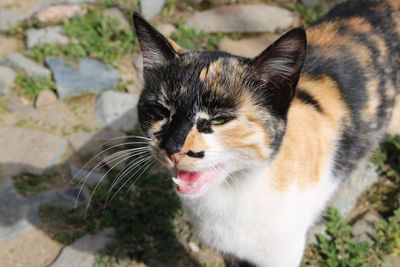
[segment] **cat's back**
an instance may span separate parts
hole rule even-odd
[[[337,6],[327,14],[307,29],[308,47],[307,56],[299,86],[298,98],[304,102],[308,102],[317,107],[319,112],[326,116],[336,116],[340,119],[338,129],[340,135],[337,151],[335,172],[339,176],[346,175],[360,159],[368,155],[371,150],[375,148],[384,132],[390,117],[395,96],[398,92],[399,56],[399,25],[394,5],[398,1],[388,1],[357,0],[345,2]],[[341,118],[338,114],[344,114]]]

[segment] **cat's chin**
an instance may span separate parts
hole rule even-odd
[[[220,176],[221,169],[214,167],[209,169],[198,171],[193,172],[181,170],[176,170],[175,175],[172,179],[176,186],[176,190],[178,194],[183,197],[196,197],[200,196],[206,192],[208,187]]]

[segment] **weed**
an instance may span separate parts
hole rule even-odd
[[[296,14],[296,15],[300,17],[302,21],[306,26],[310,24],[320,17],[323,13],[323,6],[318,4],[314,6],[310,6],[299,3],[291,3],[289,4],[288,5],[288,9]]]
[[[4,99],[0,98],[0,114],[3,114],[7,112],[7,110],[6,101]]]
[[[378,249],[383,253],[386,254],[400,255],[400,209],[397,209],[391,217],[387,220],[382,220],[380,224],[375,238]]]
[[[302,266],[316,266],[339,267],[361,267],[374,266],[380,261],[375,252],[368,243],[360,243],[353,240],[351,230],[351,226],[346,223],[340,216],[338,211],[334,209],[330,209],[327,214],[325,224],[327,228],[327,236],[321,234],[317,235],[317,244],[312,245],[312,257],[306,257]]]
[[[15,128],[16,127],[24,127],[28,125],[29,123],[30,122],[26,119],[23,118],[18,120],[14,123]]]
[[[24,96],[32,100],[36,98],[41,91],[46,90],[51,90],[54,88],[54,84],[52,80],[49,78],[43,78],[45,77],[37,78],[33,78],[27,75],[23,74],[18,74],[15,80],[16,89]]]
[[[63,25],[63,29],[66,35],[79,41],[78,42],[66,45],[63,50],[65,54],[74,58],[80,58],[89,56],[100,59],[108,63],[113,63],[127,53],[133,51],[137,46],[137,41],[132,31],[119,30],[115,25],[119,23],[115,19],[108,17],[104,17],[96,11],[90,11],[84,16],[76,16],[72,18]]]
[[[180,45],[185,48],[193,50],[216,50],[218,46],[221,36],[220,34],[210,34],[203,32],[199,32],[194,29],[189,27],[181,21],[177,25],[177,30],[171,35],[171,39],[172,39]]]
[[[25,195],[29,195],[45,191],[46,190],[51,188],[52,183],[54,176],[54,174],[47,174],[39,176],[34,175],[22,174],[24,175],[20,175],[13,178],[15,187],[20,194]]]

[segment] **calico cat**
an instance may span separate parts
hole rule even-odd
[[[149,145],[155,158],[175,171],[176,190],[198,234],[204,242],[229,258],[234,266],[296,267],[300,265],[306,240],[306,232],[323,210],[331,196],[342,180],[349,176],[359,161],[369,156],[381,140],[389,121],[399,86],[399,22],[397,18],[397,1],[354,0],[340,4],[306,30],[298,28],[288,32],[254,58],[245,58],[222,52],[206,52],[188,51],[164,37],[137,13],[133,18],[143,57],[145,85],[138,104],[139,120],[143,132],[150,140]]]

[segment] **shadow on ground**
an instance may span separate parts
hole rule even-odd
[[[159,171],[157,165],[151,165],[133,187],[132,183],[144,169],[145,164],[138,164],[136,168],[129,171],[121,182],[111,190],[110,196],[117,192],[116,197],[105,206],[112,183],[121,171],[108,171],[109,167],[98,168],[92,175],[107,174],[100,184],[92,182],[92,186],[84,185],[80,196],[80,182],[73,180],[70,174],[71,164],[82,167],[99,149],[93,149],[94,144],[99,143],[98,137],[105,137],[101,130],[79,150],[59,164],[52,166],[45,170],[38,169],[31,166],[22,166],[14,162],[1,163],[0,170],[6,170],[11,169],[30,170],[30,173],[43,174],[39,175],[19,174],[12,178],[0,180],[0,243],[14,238],[28,231],[34,227],[41,229],[53,239],[66,245],[72,244],[77,239],[88,233],[95,233],[107,227],[113,227],[115,231],[115,241],[104,250],[101,254],[104,261],[110,258],[114,260],[127,259],[145,263],[148,266],[201,266],[189,252],[185,244],[186,240],[178,240],[177,236],[190,236],[188,224],[183,218],[179,200],[173,191],[168,175]],[[99,141],[107,145],[99,150],[108,148],[107,152],[97,156],[94,162],[99,163],[103,159],[103,155],[121,151],[139,145],[135,143],[143,139],[131,138],[120,138],[108,143],[104,140]],[[133,157],[127,166],[132,166],[138,157]],[[32,143],[30,147],[26,147],[26,154],[36,145]],[[90,171],[96,164],[89,164],[85,169]],[[91,200],[90,197],[95,187],[97,189]],[[76,246],[76,250],[82,250],[81,246]],[[79,174],[80,178],[84,179],[85,175]],[[85,219],[86,208],[89,205]],[[87,176],[91,181],[91,175]]]

